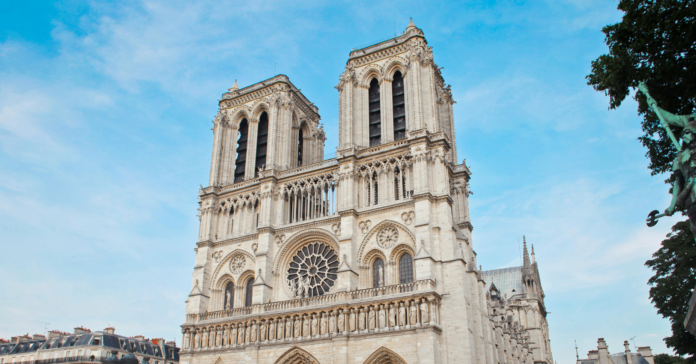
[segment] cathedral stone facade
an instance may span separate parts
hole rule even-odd
[[[445,83],[422,31],[411,22],[401,36],[352,52],[339,79],[339,135],[336,159],[323,160],[325,136],[317,109],[283,74],[241,89],[236,84],[219,100],[219,112],[214,121],[214,138],[209,187],[200,189],[200,228],[190,293],[186,305],[181,362],[186,364],[279,363],[345,364],[380,363],[498,363],[515,364],[552,363],[542,292],[537,271],[520,276],[532,289],[524,292],[524,323],[511,297],[501,296],[477,267],[468,205],[470,172],[465,164],[457,164],[451,90]]]

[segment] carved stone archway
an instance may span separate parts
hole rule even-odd
[[[298,347],[293,347],[280,356],[275,362],[275,364],[319,364],[319,361],[315,357],[305,350]]]
[[[382,347],[378,349],[365,360],[364,364],[406,364],[406,362],[403,358],[393,351],[385,347]]]

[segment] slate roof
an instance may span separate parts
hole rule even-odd
[[[492,283],[500,291],[500,295],[504,296],[508,299],[517,294],[524,293],[524,288],[522,280],[522,266],[512,267],[492,270],[482,271],[483,278],[486,284],[486,290],[489,290]]]

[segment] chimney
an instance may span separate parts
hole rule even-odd
[[[108,327],[104,329],[104,332],[108,334],[113,334],[115,333],[115,329],[112,327]]]
[[[624,341],[624,346],[625,350],[626,360],[627,364],[633,364],[632,359],[631,351],[630,350],[630,346],[627,340]]]
[[[34,334],[33,336],[33,340],[44,340],[47,338],[43,335],[39,334]]]
[[[608,347],[604,339],[605,338],[598,338],[598,346],[599,360],[599,364],[612,364],[612,362],[609,357],[609,354]]]
[[[87,329],[83,327],[75,327],[74,330],[74,335],[84,334],[89,333],[91,333],[91,330]]]
[[[655,364],[651,348],[649,346],[645,346],[643,347],[639,347],[637,348],[638,354],[639,354],[650,364]]]
[[[133,337],[135,339],[139,341],[144,341],[145,339],[143,335],[137,335]]]

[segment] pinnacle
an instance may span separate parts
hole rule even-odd
[[[239,90],[239,87],[236,79],[235,78],[235,82],[234,84],[229,90],[230,92],[235,90]]]
[[[411,17],[410,20],[410,21],[406,29],[407,30],[411,29],[412,28],[416,28],[416,27]]]

